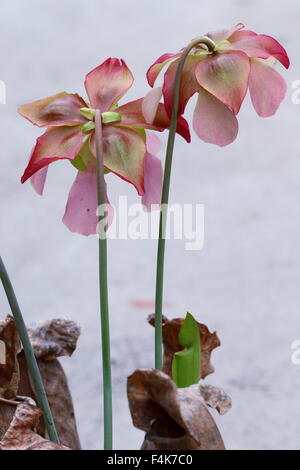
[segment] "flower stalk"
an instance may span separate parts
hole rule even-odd
[[[174,87],[172,115],[168,142],[166,156],[164,178],[161,209],[157,262],[156,293],[155,320],[155,368],[162,371],[163,361],[163,303],[164,281],[164,270],[166,242],[166,230],[170,189],[171,176],[174,150],[177,127],[181,83],[183,70],[188,56],[192,49],[198,45],[203,44],[207,46],[210,51],[215,51],[215,44],[209,37],[201,37],[191,42],[184,51],[179,62],[176,74]]]
[[[32,381],[39,406],[43,414],[46,428],[51,441],[59,444],[59,439],[45,390],[39,369],[31,343],[28,334],[27,330],[18,302],[8,274],[2,259],[0,255],[0,278],[4,288],[16,325],[24,351],[30,376]]]
[[[97,184],[99,219],[99,272],[100,294],[101,319],[102,341],[103,386],[104,402],[104,450],[113,450],[113,445],[112,388],[111,358],[110,345],[109,305],[108,300],[107,258],[106,211],[104,210],[106,203],[106,185],[104,175],[103,129],[102,128],[102,114],[100,110],[96,110],[95,115],[96,156],[97,162]]]

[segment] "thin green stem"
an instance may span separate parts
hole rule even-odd
[[[210,51],[214,51],[215,45],[213,41],[207,37],[202,37],[195,40],[186,48],[181,57],[178,66],[175,79],[172,115],[167,149],[166,156],[161,208],[157,263],[156,294],[155,327],[155,365],[156,369],[161,370],[163,365],[163,350],[162,346],[163,340],[163,330],[162,326],[163,312],[164,273],[165,254],[166,242],[166,230],[170,189],[172,166],[177,127],[181,84],[182,75],[187,58],[191,50],[198,45],[203,44],[207,46]]]
[[[55,443],[59,443],[59,440],[49,404],[38,366],[23,317],[11,282],[1,256],[0,257],[0,277],[10,306],[23,347],[25,355],[30,376],[33,384],[39,407],[43,413],[45,424],[50,440]]]
[[[113,423],[112,400],[112,383],[111,364],[110,341],[109,308],[108,296],[107,261],[107,247],[106,224],[106,211],[104,210],[106,202],[106,185],[104,175],[103,135],[102,126],[102,116],[101,111],[97,110],[95,114],[96,155],[97,157],[97,172],[99,219],[99,272],[100,294],[101,318],[102,340],[103,385],[104,401],[104,450],[113,450]]]

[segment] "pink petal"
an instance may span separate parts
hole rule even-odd
[[[146,144],[141,134],[135,130],[120,126],[104,126],[103,131],[104,161],[105,167],[124,180],[133,184],[140,195],[144,195],[144,161],[146,153]],[[95,136],[93,135],[91,142],[91,149],[93,154],[95,155]]]
[[[229,145],[236,139],[238,132],[238,122],[236,117],[230,109],[212,95],[204,90],[200,90],[198,101],[194,115],[194,129],[199,138],[205,142],[215,144],[222,147]]]
[[[71,160],[75,159],[82,146],[83,136],[79,127],[58,127],[56,128],[51,128],[44,133],[37,141],[35,148],[34,148],[28,165],[21,180],[23,184],[37,172],[51,163],[60,160],[67,159]]]
[[[187,104],[190,99],[195,93],[199,91],[200,87],[195,75],[196,66],[200,63],[201,59],[196,56],[189,55],[186,61],[183,71],[182,75],[180,95],[179,110],[179,116],[183,115]],[[171,117],[173,108],[174,88],[175,78],[178,67],[179,61],[178,59],[169,66],[169,67],[165,75],[163,91],[166,110],[170,118]]]
[[[234,27],[230,29],[225,29],[218,31],[216,31],[210,32],[206,35],[211,39],[217,44],[222,41],[226,40],[230,37],[236,32],[241,30],[245,27],[244,24],[240,23]]]
[[[113,58],[108,59],[101,65],[96,68],[87,75],[85,83],[86,90],[91,104],[94,109],[99,109],[103,112],[109,111],[113,105],[115,105],[125,94],[131,87],[134,81],[132,74],[123,60]]]
[[[31,177],[31,183],[37,193],[42,196],[44,191],[44,188],[47,176],[48,170],[48,166],[40,170]]]
[[[152,124],[153,124],[154,121],[157,114],[158,107],[163,94],[162,91],[162,87],[157,87],[159,88],[152,89],[145,97],[143,101],[142,108],[144,117],[147,123]]]
[[[249,86],[252,102],[255,109],[259,116],[264,117],[269,117],[274,115],[286,95],[287,90],[287,86],[285,81],[279,73],[273,68],[268,65],[266,65],[260,60],[253,59],[251,62],[251,70]]]
[[[234,32],[231,36],[228,37],[228,41],[232,44],[239,41],[253,37],[258,35],[254,32],[249,30],[245,30],[241,31],[238,31]]]
[[[99,218],[97,214],[98,205],[97,200],[97,177],[95,169],[91,169],[84,171],[79,171],[70,192],[65,213],[63,220],[64,224],[68,227],[71,232],[81,234],[87,236],[96,234]],[[106,195],[107,203],[106,211],[108,211],[107,220],[107,225],[110,226],[114,217],[113,209],[110,205]]]
[[[147,211],[150,211],[154,209],[158,209],[161,202],[162,193],[163,175],[163,170],[161,161],[156,157],[147,152],[145,160],[145,193],[142,199],[142,203]]]
[[[161,148],[161,142],[157,135],[155,133],[147,131],[146,133],[147,135],[146,143],[147,147],[147,152],[153,155],[157,155],[160,152]]]
[[[39,127],[48,127],[55,126],[83,124],[87,120],[80,114],[80,109],[87,106],[84,100],[77,94],[70,94],[63,92],[56,95],[24,105],[19,108],[19,113],[35,125]]]
[[[161,132],[170,127],[170,119],[166,112],[165,106],[161,103],[160,103],[157,109],[157,113],[153,123],[152,124],[146,123],[143,113],[143,99],[140,99],[129,103],[118,108],[116,111],[122,115],[122,126],[126,126],[135,128],[140,128],[154,130]],[[188,142],[190,142],[191,138],[188,124],[186,120],[181,116],[178,120],[177,133],[183,137]]]
[[[230,108],[237,115],[247,92],[250,70],[250,65],[249,60],[245,53],[234,51],[227,52],[214,54],[214,55],[199,62],[195,71],[197,79],[200,85]]]
[[[181,55],[180,53],[176,54],[167,53],[167,54],[162,55],[150,68],[147,73],[147,77],[149,85],[152,87],[154,87],[157,78],[160,73],[165,66],[166,65],[172,60],[179,57]]]
[[[284,67],[289,68],[290,64],[290,61],[286,51],[275,39],[269,36],[263,35],[257,35],[252,37],[251,37],[238,41],[233,44],[234,49],[245,52],[249,57],[256,58],[266,59],[270,57],[276,58]]]

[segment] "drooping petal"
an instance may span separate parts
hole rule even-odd
[[[114,58],[110,58],[103,63],[88,74],[85,81],[85,86],[92,108],[99,109],[103,112],[109,111],[112,106],[118,102],[131,87],[134,81],[133,76],[124,61]]]
[[[162,87],[157,87],[159,88],[152,89],[145,97],[143,101],[142,108],[144,117],[147,123],[152,124],[153,124],[154,121],[157,114],[158,107],[163,94],[162,91]]]
[[[272,67],[260,60],[252,59],[251,62],[251,69],[249,85],[250,93],[253,105],[259,116],[264,117],[269,117],[274,115],[286,95],[287,89],[286,83],[282,76]]]
[[[163,170],[161,161],[153,155],[147,152],[145,160],[145,193],[142,199],[142,203],[147,211],[150,211],[154,209],[158,209],[161,203],[162,192],[163,174]]]
[[[118,108],[116,111],[122,115],[122,126],[125,126],[154,130],[161,132],[170,127],[170,119],[166,112],[165,106],[161,103],[160,103],[157,109],[157,113],[155,118],[152,124],[146,123],[144,116],[142,107],[143,103],[143,99],[139,99],[131,102]],[[190,142],[191,138],[188,124],[186,120],[181,116],[178,121],[177,133],[183,137],[188,142]]]
[[[220,54],[218,53],[199,62],[195,71],[197,79],[200,85],[230,108],[237,115],[247,92],[250,72],[250,63],[247,55],[242,52],[236,51],[229,51]]]
[[[217,31],[210,32],[206,35],[216,43],[216,44],[222,41],[228,40],[234,33],[241,30],[245,27],[243,23],[238,23],[237,25],[230,29],[225,29]]]
[[[201,61],[200,57],[189,55],[187,58],[182,74],[180,94],[179,111],[179,116],[183,115],[187,104],[190,99],[200,88],[200,86],[196,78],[195,73],[196,67]],[[163,91],[166,110],[170,118],[172,114],[174,93],[174,88],[176,73],[178,68],[179,60],[177,60],[171,64],[167,71],[165,75]]]
[[[75,159],[82,146],[83,135],[82,134],[80,128],[66,127],[60,127],[56,128],[52,128],[46,131],[41,137],[37,139],[36,145],[34,148],[28,165],[21,180],[22,183],[24,183],[37,172],[51,163],[60,160],[67,159],[71,160]]]
[[[229,145],[236,139],[238,132],[238,122],[236,117],[230,109],[220,101],[212,95],[204,90],[200,90],[198,101],[194,115],[194,129],[199,138],[205,142],[215,144],[222,147]]]
[[[24,105],[19,108],[19,113],[33,124],[39,127],[64,126],[82,124],[87,120],[80,114],[80,109],[87,106],[84,100],[77,94],[70,94],[63,92],[56,95]]]
[[[172,60],[179,57],[181,53],[174,54],[168,53],[163,55],[150,67],[150,68],[147,73],[147,77],[149,85],[152,87],[154,87],[157,78],[160,73],[165,66]]]
[[[147,131],[146,134],[147,138],[146,139],[147,152],[153,155],[157,155],[160,152],[161,148],[161,141],[157,135],[155,133]]]
[[[232,44],[241,40],[247,39],[251,37],[257,36],[257,33],[254,32],[249,30],[242,30],[234,32],[231,36],[228,37],[228,41]]]
[[[240,40],[234,43],[233,46],[235,50],[243,51],[245,53],[250,57],[254,58],[267,59],[270,57],[276,58],[285,68],[289,68],[290,64],[290,61],[286,51],[280,44],[278,41],[271,37],[266,35],[257,35]]]
[[[104,126],[103,131],[104,163],[105,167],[123,179],[133,184],[140,195],[144,195],[144,161],[146,153],[146,144],[141,134],[133,129],[120,126]],[[95,155],[95,136],[93,136],[91,140],[91,149],[93,154]]]
[[[47,176],[48,170],[48,165],[47,167],[43,168],[33,175],[30,180],[31,180],[31,183],[37,193],[42,196],[44,191],[44,188]]]

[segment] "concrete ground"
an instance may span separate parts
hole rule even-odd
[[[84,449],[99,449],[102,444],[100,333],[97,297],[97,240],[70,234],[61,222],[68,191],[74,176],[74,169],[64,162],[51,168],[45,196],[39,199],[28,184],[22,187],[19,181],[35,138],[41,133],[18,116],[16,109],[21,104],[65,90],[84,93],[83,80],[86,73],[110,56],[123,57],[136,76],[136,84],[127,99],[144,96],[147,89],[145,74],[147,67],[163,52],[177,51],[195,36],[242,21],[251,29],[274,36],[287,47],[293,65],[289,72],[283,71],[289,86],[288,96],[276,117],[265,121],[258,119],[248,99],[239,117],[240,127],[239,139],[231,146],[221,149],[202,143],[194,136],[191,146],[179,138],[176,151],[172,189],[172,202],[204,203],[206,207],[206,241],[204,251],[186,253],[183,242],[169,242],[167,255],[166,316],[183,316],[188,310],[220,335],[223,345],[212,357],[217,372],[208,380],[225,388],[232,397],[234,405],[230,414],[217,420],[228,449],[300,449],[300,367],[291,363],[291,343],[300,337],[299,309],[300,305],[300,150],[299,137],[300,107],[291,102],[293,80],[300,79],[298,20],[300,16],[300,3],[296,0],[230,0],[209,2],[168,0],[112,0],[108,2],[93,0],[13,0],[2,4],[0,19],[0,77],[7,85],[7,104],[0,106],[1,131],[0,184],[0,239],[1,253],[10,271],[27,323],[61,316],[75,319],[82,327],[82,335],[76,355],[63,361],[72,387],[82,442]],[[132,427],[126,400],[126,377],[138,367],[153,367],[153,332],[145,320],[151,309],[135,307],[137,301],[152,301],[154,290],[156,242],[111,241],[110,246],[110,292],[114,386],[115,446],[119,449],[138,449],[144,435]],[[135,201],[134,191],[116,178],[109,177],[111,200],[116,201],[119,194],[127,194]],[[0,300],[1,319],[10,311],[2,293]]]

